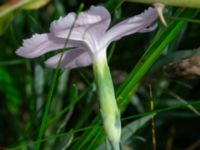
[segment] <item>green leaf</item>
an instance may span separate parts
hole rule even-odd
[[[168,27],[161,30],[155,38],[154,40],[145,53],[136,65],[125,82],[122,85],[117,92],[118,97],[116,98],[119,100],[119,104],[122,111],[124,110],[129,102],[129,99],[132,94],[133,96],[134,91],[136,90],[139,83],[143,78],[145,75],[151,68],[153,64],[159,57],[167,46],[175,39],[178,34],[179,33],[186,27],[187,23],[186,21],[180,21],[174,21],[170,22]],[[192,17],[198,12],[196,10],[192,10],[178,9],[175,15],[175,16]]]
[[[10,75],[5,69],[1,68],[0,69],[0,92],[2,91],[5,95],[7,99],[7,104],[9,111],[15,114],[19,114],[18,113],[20,109],[21,103],[20,93],[16,87],[15,87],[12,77]]]
[[[68,135],[67,133],[67,136],[59,138],[59,142],[56,142],[55,145],[56,145],[55,150],[66,150],[71,144],[74,138],[74,134],[73,131],[70,131]]]
[[[166,5],[172,6],[185,7],[196,8],[200,8],[200,1],[198,0],[125,0],[127,1],[135,3],[140,3],[151,4],[158,3],[158,2],[162,3]]]
[[[151,119],[156,115],[154,114],[150,115],[148,115],[140,118],[130,123],[123,128],[122,132],[122,136],[121,141],[122,145],[125,145],[132,136],[142,127]]]
[[[7,4],[0,6],[0,18],[4,16],[6,16],[14,11],[18,10],[22,8],[23,9],[37,9],[45,5],[50,1],[48,0],[23,0],[19,1],[13,4]]]
[[[119,7],[120,7],[120,5],[126,0],[110,0],[105,4],[107,9],[112,12]]]
[[[145,53],[133,69],[129,75],[127,79],[120,87],[117,92],[117,98],[119,103],[118,103],[121,110],[123,112],[127,106],[130,100],[130,96],[132,96],[137,88],[138,85],[145,75],[151,68],[153,64],[157,60],[164,50],[176,37],[186,26],[188,22],[182,20],[178,21],[174,20],[174,21],[170,22],[168,27],[167,28],[163,28],[154,39],[152,43],[148,48]],[[78,143],[77,145],[75,144],[73,148],[78,150],[82,149],[86,149],[96,135],[99,135],[98,138],[94,144],[93,142],[94,150],[105,138],[105,134],[102,129],[101,131],[99,128],[93,128],[93,129],[89,131],[84,133],[82,137],[80,138]],[[196,10],[192,10],[178,9],[176,14],[175,15],[175,16],[186,17],[193,17],[197,12]],[[92,123],[92,126],[99,126],[100,124],[100,116],[97,116]]]
[[[3,32],[6,31],[6,30],[9,26],[15,16],[13,13],[8,14],[7,16],[1,17],[0,22],[0,34],[1,36]]]
[[[25,9],[29,9],[27,10],[33,9],[37,9],[42,7],[46,5],[49,1],[50,0],[34,0],[30,2],[29,3],[24,5],[22,8]]]
[[[136,120],[135,120],[124,127],[122,130],[121,144],[124,145],[125,145],[132,136],[141,128],[154,116],[156,115],[154,114],[150,115],[148,115],[140,118]],[[106,146],[106,143],[103,144],[99,146],[100,147],[96,149],[98,150],[104,150]]]

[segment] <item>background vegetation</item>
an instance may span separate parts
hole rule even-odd
[[[59,150],[64,149],[83,150],[92,150],[96,149],[100,150],[109,149],[106,145],[104,132],[102,128],[99,112],[98,100],[91,67],[62,71],[57,78],[57,83],[54,90],[47,121],[45,125],[45,133],[41,140],[38,139],[38,134],[41,127],[41,121],[52,84],[53,75],[55,71],[45,67],[43,63],[46,57],[42,57],[35,59],[26,59],[19,57],[15,54],[16,49],[21,45],[23,39],[31,37],[32,34],[47,32],[52,21],[66,14],[71,11],[77,11],[82,3],[84,6],[84,10],[88,8],[92,5],[103,5],[108,8],[112,14],[113,20],[112,24],[126,18],[137,14],[143,11],[149,5],[126,2],[118,0],[102,1],[95,0],[91,1],[87,0],[43,0],[28,1],[12,0],[0,0],[0,7],[0,143],[1,149],[34,149],[34,144],[41,142],[41,149],[48,149]],[[199,19],[200,15],[198,9],[184,8],[167,6],[163,13],[169,25],[165,28],[158,19],[159,28],[153,32],[143,34],[139,33],[125,38],[111,45],[108,52],[110,69],[111,69],[116,91],[117,100],[122,113],[122,123],[123,127],[122,142],[123,149],[138,150],[155,150],[155,147],[160,150],[196,150],[200,149],[200,131],[199,127],[200,121],[200,101],[199,97],[200,85],[199,79],[200,71],[200,54],[199,46],[200,32]]]

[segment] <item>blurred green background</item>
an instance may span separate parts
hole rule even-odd
[[[200,84],[199,80],[200,72],[200,19],[200,15],[198,9],[179,8],[175,7],[167,6],[164,11],[165,17],[169,25],[166,28],[158,19],[158,27],[154,32],[148,33],[138,33],[124,38],[114,43],[108,49],[109,63],[115,86],[116,94],[122,113],[122,123],[123,127],[122,144],[123,149],[138,150],[149,150],[153,149],[152,139],[156,137],[156,146],[158,150],[200,150],[200,131],[199,127],[200,123]],[[23,39],[29,38],[32,34],[48,32],[50,23],[61,16],[65,16],[68,12],[75,11],[79,9],[80,4],[84,4],[84,10],[88,9],[91,5],[103,5],[108,8],[112,15],[112,25],[126,18],[143,12],[149,5],[140,4],[110,0],[111,1],[92,0],[57,0],[45,1],[39,0],[27,2],[27,4],[22,4],[21,0],[1,0],[0,3],[0,149],[34,149],[34,142],[38,142],[37,138],[46,100],[51,86],[54,70],[45,67],[43,63],[45,56],[35,59],[27,59],[19,57],[15,53],[16,49],[22,45]],[[106,149],[104,144],[105,136],[100,122],[99,111],[99,105],[91,67],[62,71],[58,78],[46,125],[45,134],[41,145],[41,149],[51,149],[55,150],[68,149],[78,150],[79,149],[89,150],[96,149]],[[153,110],[150,107],[150,101],[153,101],[155,106]],[[152,91],[153,97],[150,97],[150,84]],[[152,136],[154,129],[156,134]]]

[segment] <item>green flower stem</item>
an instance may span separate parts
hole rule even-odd
[[[107,62],[106,56],[106,52],[102,50],[101,54],[96,55],[94,58],[93,69],[98,92],[100,101],[100,109],[103,121],[104,128],[108,138],[112,145],[115,150],[119,150],[120,149],[120,145],[121,127],[120,114],[116,101],[113,84],[109,68]]]
[[[174,6],[183,7],[199,8],[200,8],[200,0],[125,0],[131,2],[144,3],[149,4],[158,3],[162,3],[166,5]]]

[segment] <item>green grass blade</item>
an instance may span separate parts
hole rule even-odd
[[[149,47],[146,51],[142,58],[139,61],[131,72],[128,78],[127,79],[119,89],[117,92],[117,99],[119,100],[119,104],[122,111],[124,110],[129,101],[130,96],[131,96],[139,83],[143,78],[145,74],[149,71],[153,64],[158,58],[162,53],[165,48],[171,43],[182,30],[186,26],[187,22],[182,20],[178,21],[172,21],[167,28],[163,29],[160,34]],[[193,17],[197,12],[198,11],[192,10],[187,10],[179,9],[176,14],[185,17]]]
[[[129,103],[130,97],[136,89],[139,84],[139,83],[143,78],[146,73],[150,70],[152,65],[158,58],[167,46],[171,43],[187,24],[187,22],[182,20],[178,21],[175,20],[170,23],[168,27],[163,29],[160,34],[156,37],[154,41],[146,51],[146,52],[131,72],[129,76],[125,82],[122,85],[117,92],[117,98],[119,102],[119,106],[122,111],[126,108],[127,104]],[[85,132],[78,142],[71,148],[74,149],[82,149],[87,148],[90,143],[97,133],[104,131],[94,128],[89,131]],[[178,9],[178,10],[175,16],[186,17],[192,17],[196,14],[196,10],[190,10]],[[95,150],[95,145],[96,143],[96,147],[102,142],[105,137],[104,133],[103,132],[99,138],[99,139],[95,144],[93,143]],[[100,124],[100,116],[97,116],[93,122],[92,125],[97,126]]]
[[[135,134],[137,131],[138,130],[142,127],[151,119],[157,114],[155,113],[153,113],[153,114],[145,116],[143,116],[140,118],[136,120],[135,120],[124,127],[122,131],[122,136],[121,141],[122,145],[126,144],[129,139],[130,141],[131,136]]]
[[[154,115],[155,117],[155,114],[151,114],[151,115],[144,116],[136,120],[135,120],[124,127],[122,131],[121,144],[124,145],[127,143],[127,142],[131,137],[133,135],[137,132],[137,130],[144,126]],[[104,150],[105,146],[106,148],[106,143],[102,144],[97,150]]]
[[[105,4],[107,9],[111,12],[112,12],[119,7],[120,7],[120,5],[124,2],[126,1],[124,0],[110,0]]]
[[[52,82],[49,93],[47,99],[44,110],[44,112],[40,128],[39,129],[38,141],[39,141],[41,140],[46,127],[46,124],[47,120],[50,107],[53,96],[54,91],[56,86],[57,78],[59,74],[59,69],[56,69],[55,73],[54,73]],[[35,149],[38,150],[40,149],[40,142],[38,142],[36,145]]]
[[[45,105],[44,113],[42,119],[41,126],[40,124],[39,132],[38,136],[37,141],[41,141],[43,135],[46,127],[48,116],[48,115],[50,108],[51,102],[53,98],[53,96],[56,86],[58,76],[59,76],[60,71],[59,67],[60,69],[61,62],[64,52],[64,50],[63,50],[61,54],[60,58],[55,71],[53,75],[52,82],[49,93],[48,94],[47,101]],[[74,26],[75,24],[76,19],[75,19],[70,29],[70,31],[68,35],[66,35],[66,41],[65,41],[63,49],[64,49],[67,47],[68,41],[71,34]],[[82,4],[81,3],[77,12],[78,15],[83,8],[85,6]],[[42,143],[38,142],[35,146],[36,146],[35,149],[38,150],[40,149],[40,144]]]

